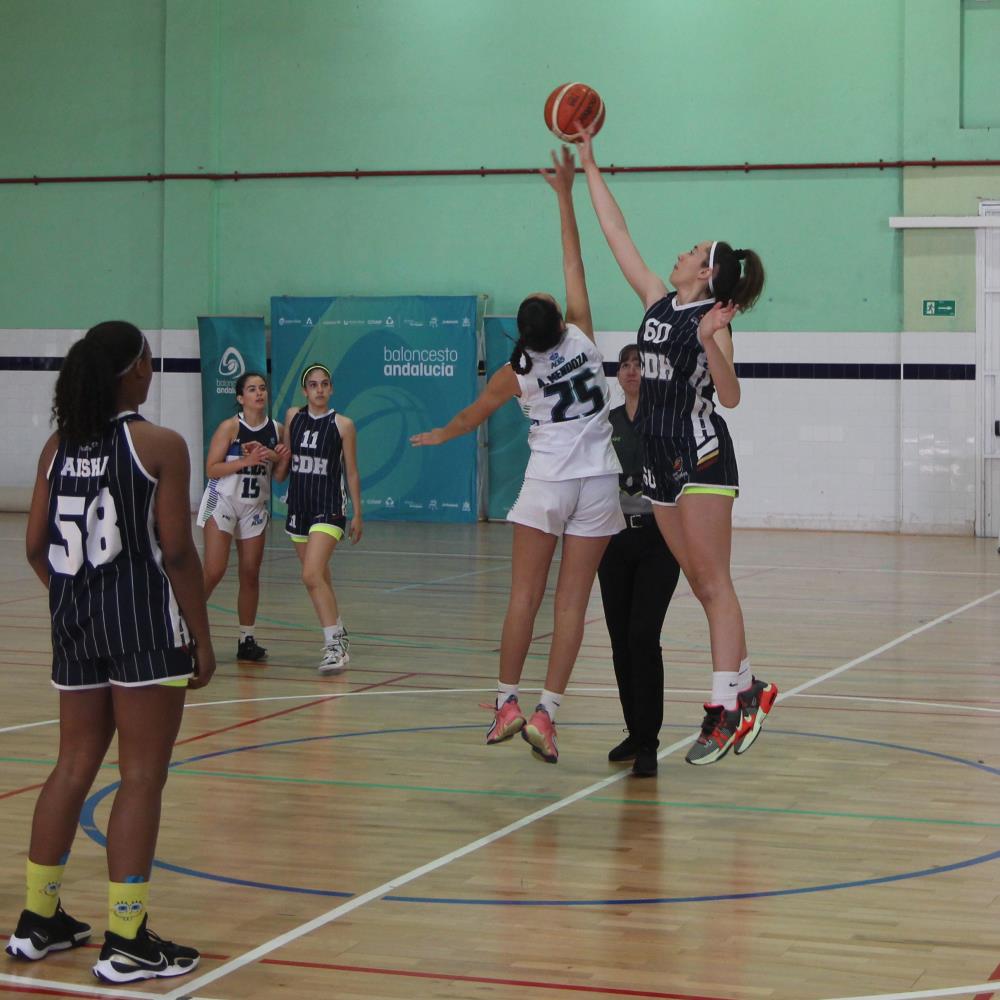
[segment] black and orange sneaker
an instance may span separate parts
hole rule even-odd
[[[743,717],[739,708],[728,712],[723,706],[704,704],[705,716],[703,720],[700,734],[685,756],[686,763],[697,765],[704,765],[712,763],[724,757],[742,733],[741,725]]]
[[[763,724],[778,696],[778,689],[776,685],[753,678],[750,687],[738,695],[738,710],[742,713],[741,732],[734,745],[734,753],[739,755],[746,752],[756,740]]]

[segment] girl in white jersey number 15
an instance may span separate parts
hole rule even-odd
[[[736,407],[741,393],[733,362],[732,317],[753,307],[763,288],[764,272],[759,256],[753,250],[735,250],[723,241],[703,241],[679,255],[668,279],[677,291],[669,292],[661,278],[646,266],[631,238],[623,216],[595,162],[589,133],[580,133],[581,160],[598,220],[624,276],[642,301],[646,311],[637,338],[643,371],[635,426],[642,439],[644,495],[652,502],[656,523],[708,618],[713,668],[712,690],[699,735],[685,757],[688,763],[702,765],[721,759],[732,747],[737,755],[750,748],[777,696],[777,687],[752,677],[741,607],[731,579],[732,507],[739,490],[735,451],[725,422],[714,406],[715,393],[724,407]]]
[[[236,380],[235,393],[241,412],[223,421],[212,436],[206,459],[206,473],[209,479],[200,507],[197,522],[204,530],[204,572],[206,599],[210,596],[225,574],[232,542],[236,538],[239,579],[237,607],[240,630],[236,659],[251,662],[266,660],[266,650],[255,641],[255,621],[259,600],[259,577],[269,519],[270,480],[284,481],[292,453],[284,442],[284,428],[267,415],[268,397],[266,378],[261,374],[249,371]]]
[[[608,418],[610,393],[603,373],[603,358],[593,342],[593,327],[572,197],[574,166],[572,153],[564,147],[561,160],[553,154],[554,172],[541,174],[556,194],[560,213],[566,300],[565,320],[554,298],[542,292],[529,296],[520,305],[517,320],[520,336],[509,364],[493,374],[480,398],[443,427],[411,437],[413,445],[437,445],[473,430],[508,400],[517,396],[531,424],[528,439],[531,454],[520,494],[507,519],[514,523],[511,592],[501,640],[500,675],[492,725],[485,740],[491,746],[521,733],[539,757],[552,764],[558,761],[555,718],[581,643],[586,609],[599,563],[610,538],[625,527],[618,496],[618,478],[621,468],[613,448]],[[518,703],[518,687],[555,548],[561,535],[563,547],[554,605],[555,624],[542,698],[531,718],[526,720]]]

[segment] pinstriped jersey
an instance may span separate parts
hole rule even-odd
[[[676,306],[674,291],[653,304],[646,312],[637,337],[642,363],[642,378],[636,426],[642,433],[658,437],[695,440],[699,460],[707,457],[717,446],[718,435],[715,422],[723,419],[715,412],[714,386],[708,366],[707,355],[698,338],[698,323],[716,302],[713,298]]]
[[[265,505],[270,496],[270,484],[271,462],[265,461],[243,469],[236,474],[210,479],[207,488],[210,494],[214,493],[232,498],[252,505],[256,504]],[[256,441],[273,450],[278,444],[277,424],[270,418],[257,427],[251,427],[239,413],[237,435],[230,443],[223,461],[230,461],[243,457],[243,447],[252,441]]]
[[[621,468],[611,442],[611,427],[608,421],[610,395],[603,369],[603,357],[592,340],[575,325],[569,324],[563,337],[551,351],[543,353],[528,352],[533,366],[526,375],[515,372],[520,390],[520,406],[531,423],[528,438],[530,456],[525,473],[526,478],[554,481],[620,473]]]
[[[343,477],[343,442],[335,419],[336,413],[332,409],[318,417],[310,414],[306,405],[296,413],[290,424],[288,444],[292,453],[287,500],[288,509],[300,512],[342,514],[345,508]]]
[[[68,662],[167,649],[187,644],[188,634],[166,574],[154,522],[154,506],[158,482],[141,466],[128,426],[144,419],[136,413],[125,413],[112,420],[100,438],[79,447],[60,442],[47,476],[49,484],[48,524],[50,585],[49,593],[54,661]]]

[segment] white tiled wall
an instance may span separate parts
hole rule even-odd
[[[744,378],[740,407],[724,412],[733,434],[740,464],[741,496],[734,511],[737,526],[753,526],[971,534],[974,530],[976,490],[980,487],[975,455],[975,385],[974,381],[921,380],[782,379]],[[740,362],[974,364],[974,334],[949,334],[825,333],[737,333],[736,356]],[[48,433],[54,372],[1,371],[0,389],[8,400],[5,457],[0,474],[0,504],[22,506],[31,488],[38,453]],[[143,414],[180,431],[188,443],[193,462],[192,504],[200,497],[201,429],[200,377],[196,374],[158,373]],[[61,356],[82,331],[68,330],[0,330],[0,355]],[[155,356],[198,357],[198,336],[193,329],[148,332]],[[635,339],[632,332],[598,333],[598,342],[608,360],[615,360],[620,346]]]

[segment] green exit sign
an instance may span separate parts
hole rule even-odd
[[[956,315],[956,304],[955,300],[923,300],[923,316],[947,316],[952,317]]]

